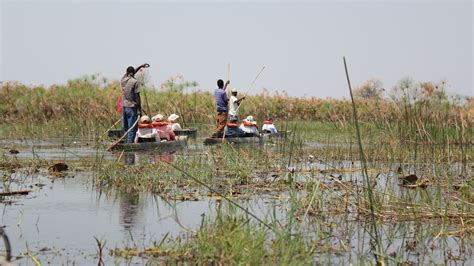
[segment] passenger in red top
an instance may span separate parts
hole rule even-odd
[[[176,139],[175,135],[171,127],[162,114],[157,114],[156,116],[152,117],[152,124],[153,128],[155,128],[161,139],[162,140],[171,141],[175,141]]]

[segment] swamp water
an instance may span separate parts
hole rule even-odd
[[[53,176],[45,170],[35,171],[33,166],[25,166],[15,170],[1,169],[4,178],[1,191],[32,190],[28,195],[10,196],[4,197],[0,202],[2,213],[0,221],[10,239],[14,265],[34,265],[36,259],[43,265],[94,265],[98,263],[97,246],[94,237],[106,241],[103,257],[104,265],[158,263],[148,257],[135,256],[128,258],[114,256],[109,252],[116,248],[133,247],[142,250],[159,242],[165,235],[169,238],[184,237],[200,227],[204,217],[215,216],[218,201],[223,202],[222,198],[206,197],[203,192],[197,197],[186,201],[163,199],[158,195],[145,192],[131,194],[114,190],[101,191],[94,186],[94,168],[80,167],[67,172],[65,176]],[[474,261],[472,248],[473,242],[472,235],[465,237],[445,233],[459,230],[455,224],[451,226],[450,222],[433,220],[428,223],[422,221],[405,220],[397,222],[379,223],[382,244],[385,248],[384,252],[405,262],[415,264],[440,263],[473,265]],[[327,206],[321,198],[321,212],[311,215],[306,205],[302,209],[304,214],[298,223],[307,238],[318,243],[312,255],[314,263],[333,263],[340,264],[373,262],[373,257],[370,253],[370,236],[365,228],[369,227],[368,222],[357,219],[356,215],[342,211],[343,206]],[[49,140],[40,142],[26,141],[2,143],[5,160],[18,163],[35,161],[50,162],[61,161],[71,165],[82,164],[99,160],[105,163],[120,160],[122,164],[147,164],[172,163],[180,156],[192,157],[211,153],[214,148],[192,145],[185,151],[168,152],[163,154],[133,152],[135,153],[114,154],[95,149],[86,141]],[[316,184],[326,184],[327,173],[315,172],[311,170],[334,168],[347,170],[330,172],[329,184],[343,183],[349,186],[362,182],[359,163],[344,160],[327,162],[302,160],[295,155],[294,167],[284,173],[279,172],[279,177],[292,178],[303,183],[308,180],[324,180]],[[278,221],[286,222],[286,216],[292,205],[289,191],[272,189],[267,191],[235,200],[262,219],[266,219],[273,213]],[[380,181],[377,186],[389,186],[401,194],[404,190],[398,186],[392,167],[385,165],[380,171]],[[345,193],[335,190],[330,192],[320,192],[320,196],[328,198]],[[10,155],[8,151],[11,145],[20,153]],[[325,145],[307,145],[312,149],[324,149]],[[303,193],[309,194],[313,189],[305,189]],[[305,156],[313,151],[304,151]]]

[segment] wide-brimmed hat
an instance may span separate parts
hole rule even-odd
[[[245,120],[249,122],[254,121],[254,120],[253,116],[249,115],[251,116],[247,116]]]
[[[164,117],[162,114],[158,114],[154,116],[153,115],[152,120],[154,122],[161,121],[165,118]]]
[[[178,117],[179,119],[179,116],[173,113],[174,114],[171,114],[168,118],[168,120],[173,121],[177,119]]]
[[[140,124],[149,123],[150,123],[150,119],[149,116],[145,115],[143,116],[141,116],[140,120]]]

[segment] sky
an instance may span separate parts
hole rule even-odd
[[[227,79],[229,63],[231,86],[245,93],[259,93],[264,88],[271,92],[284,90],[291,96],[349,98],[342,57],[346,55],[352,84],[357,85],[368,79],[380,78],[388,90],[401,79],[409,77],[417,81],[429,81],[448,80],[448,93],[474,96],[473,78],[474,10],[473,1],[254,1],[76,1],[42,1],[0,0],[1,25],[0,46],[0,81],[18,81],[30,85],[42,85],[61,84],[84,75],[98,73],[110,79],[120,79],[128,65],[136,66],[146,62],[152,66],[148,70],[152,83],[157,86],[172,76],[183,75],[185,80],[198,82],[198,89],[212,91],[218,78]],[[264,65],[265,69],[253,87],[249,85]]]

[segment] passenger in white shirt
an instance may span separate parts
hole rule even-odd
[[[277,129],[273,123],[273,121],[272,117],[268,117],[263,123],[262,130],[263,133],[269,133],[276,134],[278,132]]]
[[[137,132],[135,138],[134,142],[136,143],[145,142],[160,142],[160,138],[158,133],[155,128],[154,129],[152,125],[149,117],[145,115],[140,118],[140,123],[139,123]]]
[[[240,127],[246,134],[246,136],[258,136],[260,135],[258,130],[257,123],[253,118],[253,116],[248,116],[246,119],[242,120],[242,123]]]
[[[236,89],[232,89],[231,91],[232,95],[229,100],[230,105],[229,112],[229,118],[232,119],[237,119],[238,113],[238,109],[241,102],[246,97],[243,97],[240,99],[237,98],[237,91]]]
[[[173,131],[176,130],[180,130],[182,129],[179,123],[176,122],[176,121],[179,117],[179,116],[175,114],[171,114],[168,118],[168,120]]]

